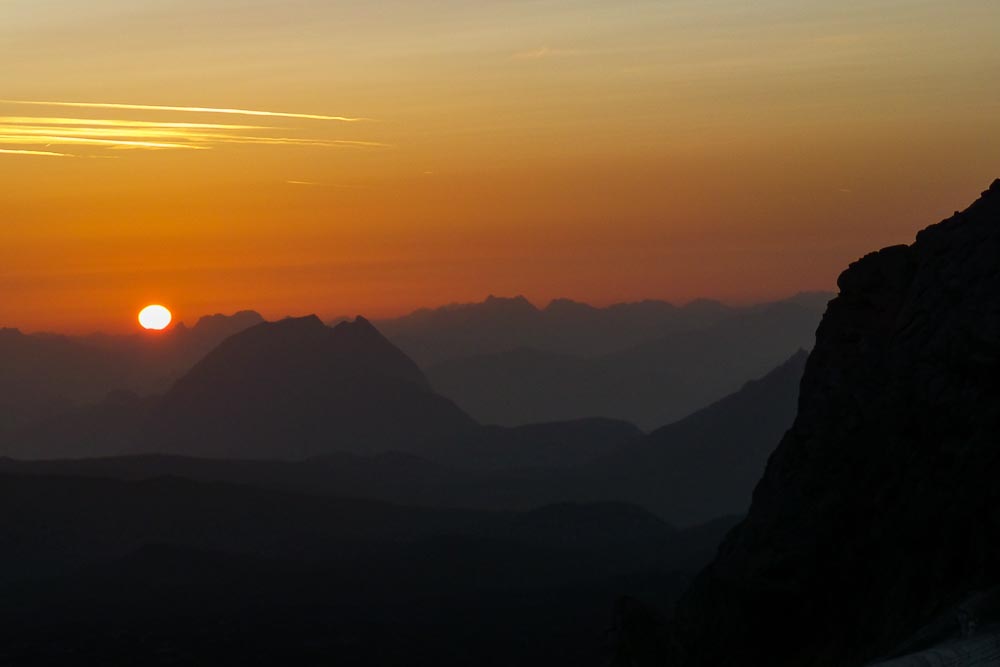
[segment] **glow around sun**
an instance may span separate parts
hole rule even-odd
[[[169,310],[161,305],[148,305],[139,312],[138,321],[143,328],[149,330],[161,330],[165,328],[171,323],[172,316]]]

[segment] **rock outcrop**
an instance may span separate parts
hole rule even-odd
[[[796,421],[771,458],[746,519],[727,538],[713,563],[703,572],[680,603],[668,635],[671,648],[666,662],[673,665],[859,665],[888,654],[928,621],[974,592],[1000,584],[1000,179],[968,209],[922,231],[912,245],[887,248],[856,261],[839,278],[840,295],[830,303],[806,367]]]

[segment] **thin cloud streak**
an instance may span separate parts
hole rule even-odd
[[[38,117],[0,116],[0,125],[26,125],[30,126],[41,125],[92,126],[105,127],[144,128],[193,129],[232,130],[252,130],[277,129],[271,126],[228,124],[194,123],[124,120],[114,119],[96,119],[57,117]]]
[[[262,137],[221,135],[211,140],[221,143],[255,144],[270,145],[310,146],[332,148],[348,146],[382,148],[390,148],[391,144],[375,142],[344,140],[333,140],[301,139],[282,137]]]
[[[243,144],[296,146],[329,148],[356,147],[388,147],[388,144],[365,141],[326,139],[281,137],[205,132],[185,128],[129,127],[77,127],[34,125],[5,125],[0,121],[0,135],[6,138],[21,137],[28,139],[40,137],[51,141],[71,139],[99,139],[124,143],[129,142],[156,142],[161,147],[195,147],[206,148],[216,144]]]
[[[228,136],[211,133],[203,133],[171,128],[141,128],[137,129],[127,128],[115,128],[103,127],[91,128],[39,126],[5,126],[0,122],[0,132],[6,135],[40,136],[56,134],[69,137],[100,138],[120,138],[133,140],[156,139],[164,138],[182,140],[210,139],[215,137]]]
[[[48,151],[39,151],[20,149],[4,149],[0,148],[0,154],[9,155],[34,156],[53,157],[76,157],[75,155],[64,153]]]
[[[102,146],[110,148],[184,149],[195,150],[208,150],[209,147],[189,144],[110,139],[100,139],[68,136],[48,135],[33,136],[0,134],[0,144],[15,145],[85,145]]]
[[[323,137],[296,136],[298,128],[282,127],[282,123],[263,125],[116,119],[112,118],[85,118],[58,116],[35,116],[9,115],[0,117],[0,145],[9,146],[8,152],[15,150],[31,151],[23,154],[54,152],[34,150],[34,146],[86,145],[114,150],[133,149],[162,150],[168,149],[209,150],[227,145],[247,145],[309,147],[325,149],[350,148],[384,148],[392,146],[381,142]],[[5,101],[9,104],[37,104],[55,106],[200,111],[292,118],[318,118],[328,120],[347,120],[340,117],[233,109],[214,109],[199,107],[155,107],[147,105],[130,105],[64,102]]]
[[[228,114],[248,116],[274,117],[345,122],[359,122],[373,120],[368,118],[358,117],[332,116],[324,115],[227,108],[193,107],[177,106],[109,103],[95,103],[52,101],[22,100],[12,100],[0,99],[0,103],[10,104],[62,107],[81,108],[178,112]]]

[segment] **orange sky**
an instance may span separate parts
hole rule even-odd
[[[830,289],[845,264],[873,248],[911,240],[916,230],[963,207],[1000,174],[1000,5],[993,0],[697,1],[496,0],[464,1],[176,0],[142,4],[129,0],[0,0],[0,251],[0,326],[66,331],[129,330],[141,305],[160,301],[189,323],[203,313],[255,308],[270,317],[306,313],[386,316],[429,305],[522,293],[541,305],[556,295],[600,303],[644,298],[762,300],[806,289]],[[289,116],[207,112],[204,108],[280,112]]]

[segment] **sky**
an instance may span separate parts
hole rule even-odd
[[[292,314],[392,316],[424,306],[521,293],[540,305],[558,296],[599,304],[656,297],[681,302],[705,296],[739,304],[781,297],[803,290],[830,289],[849,262],[881,246],[910,242],[917,230],[964,208],[1000,173],[1000,5],[994,0],[615,0],[240,0],[0,0],[0,326],[71,332],[130,330],[142,305],[161,302],[189,323],[202,314],[254,308],[271,318]]]

